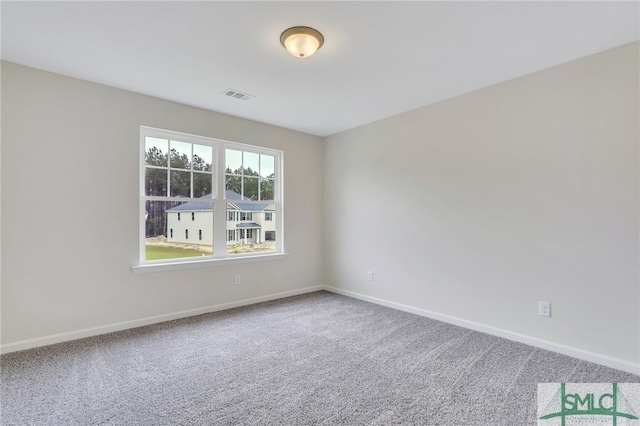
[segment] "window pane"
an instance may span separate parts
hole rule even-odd
[[[258,200],[258,178],[248,177],[243,177],[243,189],[244,193],[242,195],[246,198],[253,200]]]
[[[207,171],[212,172],[212,149],[210,146],[206,146],[194,144],[193,147],[193,170]]]
[[[193,197],[198,198],[207,195],[211,195],[212,191],[212,175],[208,173],[201,173],[193,172],[193,186],[194,184]]]
[[[146,201],[145,206],[145,260],[152,260],[207,256],[213,253],[212,243],[213,239],[213,203],[189,202],[185,203],[162,201]],[[182,219],[194,217],[194,220],[177,220],[178,213],[182,214]]]
[[[181,171],[171,170],[170,175],[171,175],[170,186],[170,195],[176,197],[191,197],[191,186],[190,181],[191,173],[187,171]]]
[[[242,153],[241,151],[226,149],[226,173],[241,174],[242,172]]]
[[[244,170],[244,175],[255,176],[259,176],[259,155],[255,153],[248,152],[244,152],[244,164],[243,162]]]
[[[172,140],[170,143],[170,168],[191,169],[191,164],[190,160],[191,158],[191,144]]]
[[[260,199],[263,200],[274,200],[274,180],[272,179],[261,179],[260,186]]]
[[[145,168],[145,195],[162,196],[167,196],[167,182],[168,170],[162,169]]]
[[[260,176],[262,177],[271,178],[275,177],[274,162],[274,157],[266,155],[260,155]]]
[[[141,231],[141,246],[146,248],[141,254],[141,261],[159,259],[177,259],[211,253],[213,245],[222,247],[226,244],[228,249],[217,255],[223,257],[230,253],[245,253],[276,250],[276,225],[279,230],[282,223],[274,208],[281,207],[280,200],[276,200],[275,193],[280,194],[281,185],[276,174],[276,167],[281,161],[279,151],[194,136],[186,138],[178,133],[156,129],[141,128],[143,162],[142,166],[144,218],[139,218],[146,224]],[[216,202],[224,203],[217,207],[228,206],[225,213],[226,228],[219,228],[220,235],[213,235],[213,207]],[[217,186],[222,184],[223,178],[225,190],[221,192]],[[219,167],[219,163],[224,162],[224,168]]]
[[[164,139],[160,139],[151,137],[145,137],[145,165],[162,166],[167,167],[167,162],[168,144],[168,140]]]
[[[241,199],[241,176],[227,175],[225,183],[226,194],[225,198],[230,199]]]
[[[227,206],[226,245],[228,254],[235,254],[270,251],[275,250],[275,213],[273,205],[239,204],[233,204],[228,203]],[[271,214],[271,220],[267,220],[267,213]],[[236,218],[240,220],[232,220]]]

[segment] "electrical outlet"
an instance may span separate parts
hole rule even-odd
[[[539,315],[542,316],[550,317],[551,315],[551,303],[549,302],[543,301],[539,301]]]
[[[241,282],[241,278],[240,274],[236,274],[234,278],[234,283],[235,285],[239,285]]]
[[[368,281],[373,281],[374,279],[373,275],[373,271],[368,271],[368,273],[367,277]]]

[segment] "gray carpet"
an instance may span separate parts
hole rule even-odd
[[[640,382],[640,377],[543,350],[392,309],[325,292],[315,293],[5,355],[1,356],[1,424],[6,425],[235,425],[242,424],[297,425],[388,425],[392,424],[439,425],[536,425],[536,391],[538,382]]]

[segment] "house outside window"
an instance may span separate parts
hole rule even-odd
[[[283,241],[274,237],[280,234],[283,204],[280,199],[281,189],[282,151],[145,127],[141,127],[141,214],[140,263],[160,263],[169,259],[173,264],[183,258],[197,257],[203,260],[231,258],[236,255],[249,256],[270,253],[283,253]],[[190,228],[198,229],[198,240],[189,240],[189,231],[182,220],[182,213],[191,214]]]

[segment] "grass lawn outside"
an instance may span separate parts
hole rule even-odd
[[[175,243],[170,243],[166,242],[166,238],[160,237],[154,237],[152,238],[147,238],[145,246],[145,259],[149,261],[208,256],[212,255],[212,247],[209,245],[199,245]],[[271,251],[275,250],[275,241],[267,241],[269,242],[227,245],[227,254],[238,254]]]
[[[172,246],[164,246],[145,244],[145,256],[146,260],[155,260],[190,257],[200,257],[206,255],[203,251]]]

